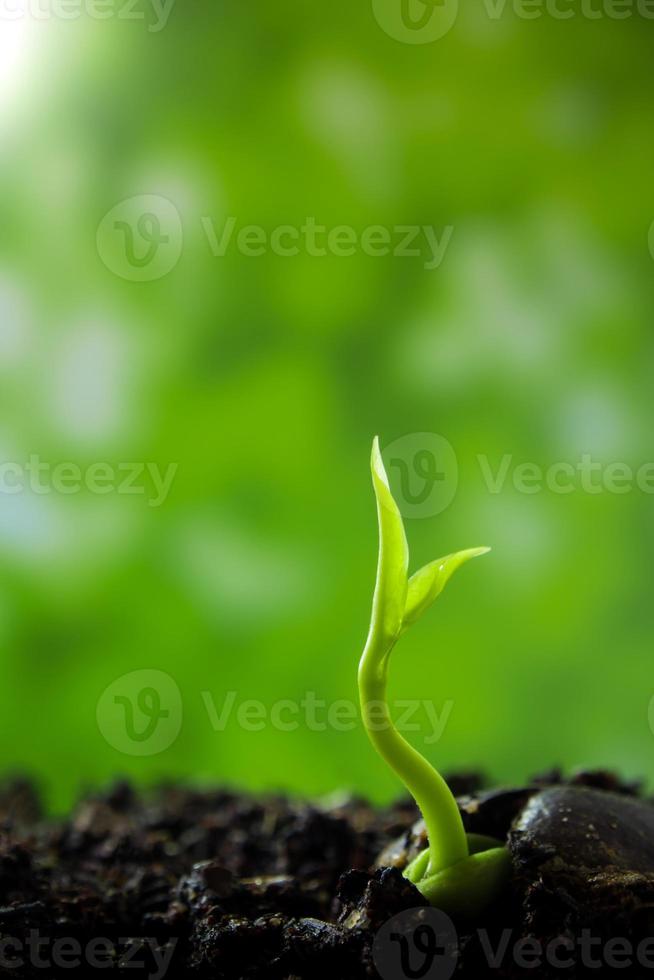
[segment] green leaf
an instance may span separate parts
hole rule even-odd
[[[456,570],[472,558],[486,554],[490,549],[486,547],[478,547],[457,552],[434,561],[424,566],[409,579],[403,623],[404,629],[416,622],[431,605],[440,594],[448,581]]]
[[[371,466],[374,490],[376,495],[380,542],[376,584],[373,602],[373,623],[388,639],[397,637],[402,629],[408,585],[408,546],[400,511],[391,493],[387,476],[380,452],[378,438],[374,439],[372,451]]]

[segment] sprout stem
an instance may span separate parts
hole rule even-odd
[[[371,468],[377,506],[379,529],[379,555],[370,629],[359,667],[358,680],[362,715],[367,733],[374,747],[400,778],[414,798],[425,820],[429,843],[429,862],[424,877],[436,874],[469,857],[469,847],[458,806],[445,781],[426,759],[403,738],[393,724],[387,701],[387,678],[390,655],[400,635],[422,615],[438,596],[455,570],[470,559],[486,552],[486,548],[471,549],[446,556],[425,566],[408,579],[409,552],[400,511],[391,492],[376,438],[372,449]]]
[[[373,622],[360,663],[358,677],[362,714],[367,733],[375,749],[400,778],[416,802],[425,821],[429,844],[429,860],[426,877],[465,859],[469,853],[466,835],[457,803],[444,780],[428,761],[407,742],[394,726],[387,703],[387,680],[389,656],[394,645],[378,636]]]

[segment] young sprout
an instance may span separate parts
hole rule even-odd
[[[430,763],[405,740],[394,727],[387,701],[387,678],[390,655],[398,639],[431,606],[455,571],[470,559],[487,553],[489,548],[477,548],[461,551],[433,561],[408,578],[408,546],[400,511],[391,493],[376,437],[372,451],[371,467],[379,522],[379,555],[370,629],[359,667],[358,678],[362,715],[369,738],[377,751],[401,779],[417,803],[425,822],[429,846],[405,870],[405,875],[431,903],[452,914],[474,916],[489,903],[504,885],[509,869],[508,853],[498,840],[466,833],[457,803],[443,779]]]

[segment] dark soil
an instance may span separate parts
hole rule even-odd
[[[451,778],[468,830],[507,840],[514,864],[511,887],[478,922],[456,922],[434,935],[440,944],[437,954],[410,945],[415,929],[431,921],[422,896],[400,872],[425,841],[413,803],[403,802],[382,811],[352,797],[317,803],[170,787],[144,797],[125,784],[81,801],[68,820],[54,822],[43,818],[36,794],[28,783],[14,783],[0,792],[0,975],[22,977],[91,976],[114,968],[128,977],[291,978],[346,980],[362,978],[446,980],[450,977],[596,977],[619,968],[622,976],[654,976],[654,922],[654,805],[638,796],[638,787],[622,784],[606,773],[583,773],[566,782],[553,772],[524,787],[488,791],[477,777]],[[410,956],[401,962],[399,932],[408,937]],[[399,914],[398,929],[382,927]]]

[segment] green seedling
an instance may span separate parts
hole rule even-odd
[[[387,700],[387,680],[390,655],[399,637],[422,616],[440,594],[453,573],[470,559],[487,553],[489,548],[472,548],[432,561],[408,578],[409,551],[401,515],[390,489],[376,438],[373,444],[371,463],[379,526],[379,555],[370,629],[359,667],[358,680],[362,714],[367,733],[375,749],[400,778],[417,803],[425,822],[429,845],[403,872],[430,903],[452,914],[472,917],[489,904],[504,886],[509,873],[509,857],[506,848],[497,840],[466,833],[456,801],[443,779],[427,760],[402,737],[393,724]]]

